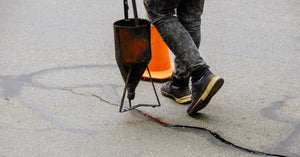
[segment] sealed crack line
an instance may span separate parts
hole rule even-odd
[[[286,132],[290,132],[287,137],[284,137],[284,141],[282,135],[279,136],[277,141],[277,146],[271,148],[270,151],[275,150],[278,152],[285,152],[285,154],[289,154],[289,156],[297,156],[299,157],[299,154],[294,153],[287,151],[289,147],[293,147],[298,142],[296,137],[299,135],[300,131],[300,121],[297,119],[287,114],[284,114],[279,110],[286,105],[288,101],[292,99],[296,99],[296,97],[292,97],[286,95],[284,99],[279,101],[272,102],[268,107],[262,109],[260,112],[262,116],[271,120],[286,124],[292,126],[293,130],[287,129],[289,131],[283,131]]]
[[[99,83],[92,84],[72,85],[67,86],[67,85],[62,86],[58,85],[59,86],[47,85],[44,84],[35,79],[38,78],[47,74],[52,73],[53,73],[65,70],[65,71],[69,70],[90,69],[114,69],[118,66],[114,64],[107,64],[101,65],[95,64],[97,65],[80,65],[72,66],[58,67],[46,69],[26,74],[16,75],[12,75],[0,76],[0,87],[2,87],[4,91],[0,93],[0,97],[14,98],[20,95],[23,89],[23,87],[28,87],[30,86],[39,88],[43,89],[54,90],[77,88],[99,87],[103,87],[103,85]],[[116,86],[113,84],[107,84],[105,85]]]
[[[170,124],[166,122],[160,120],[154,117],[149,114],[137,109],[132,109],[131,111],[138,114],[143,116],[152,121],[165,127],[176,129],[180,129],[185,131],[188,129],[204,131],[208,133],[218,140],[219,141],[229,146],[237,149],[243,151],[253,154],[257,155],[266,156],[282,157],[286,157],[288,156],[277,154],[267,153],[250,149],[237,145],[227,140],[222,137],[217,133],[208,129],[194,126],[180,125],[174,124]],[[97,98],[101,101],[114,106],[120,106],[117,104],[115,104],[107,100],[106,100],[99,96],[91,93],[88,93],[92,96]]]
[[[224,144],[225,144],[243,151],[253,154],[267,156],[285,157],[287,157],[287,156],[276,154],[267,153],[254,150],[249,149],[241,146],[239,146],[225,139],[215,132],[212,131],[208,129],[194,126],[168,124],[168,123],[161,121],[146,113],[142,111],[137,109],[133,109],[132,111],[141,115],[142,115],[147,118],[154,122],[166,127],[171,128],[176,128],[184,130],[190,129],[194,130],[198,130],[207,132],[213,136],[215,138]]]

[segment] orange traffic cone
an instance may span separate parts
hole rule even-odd
[[[151,26],[151,42],[152,58],[149,64],[148,65],[152,79],[163,80],[170,78],[174,69],[174,63],[170,62],[169,50],[167,46],[162,39],[155,27]],[[146,70],[143,75],[143,78],[150,78],[148,71]]]

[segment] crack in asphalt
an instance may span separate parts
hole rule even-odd
[[[7,102],[12,98],[16,97],[21,94],[22,89],[24,86],[28,86],[37,87],[42,89],[53,90],[62,90],[70,92],[77,95],[94,97],[107,104],[115,106],[120,106],[117,104],[109,101],[97,95],[90,92],[88,93],[82,93],[76,92],[72,89],[84,87],[86,88],[93,87],[99,87],[104,93],[108,92],[103,88],[108,87],[112,90],[113,94],[109,95],[110,98],[115,99],[118,95],[116,90],[117,86],[114,84],[95,84],[79,85],[60,87],[54,87],[46,86],[40,83],[35,81],[34,78],[37,75],[42,75],[47,73],[52,72],[63,70],[71,70],[83,68],[110,68],[108,69],[116,68],[116,65],[79,65],[77,66],[65,67],[61,67],[46,69],[31,73],[27,74],[10,76],[0,76],[0,84],[5,91],[1,94],[0,92],[0,97],[4,97]],[[276,156],[280,156],[284,157],[284,155],[266,153],[245,148],[237,145],[223,138],[218,134],[208,129],[192,126],[188,126],[173,124],[169,124],[165,122],[161,121],[154,117],[140,110],[135,109],[131,112],[137,113],[157,123],[166,127],[177,129],[188,130],[195,130],[208,132],[210,134],[215,138],[221,142],[234,148],[250,153],[259,155]],[[37,107],[37,106],[25,101],[24,104],[26,106],[31,110],[39,115],[46,120],[54,124],[61,129],[75,133],[86,135],[97,135],[98,132],[80,128],[78,127],[72,127],[64,122],[58,117],[53,117],[50,112],[41,109]],[[289,135],[288,139],[280,143],[283,143],[289,140],[295,140],[292,136],[296,135],[300,131],[299,122],[290,119],[284,118],[275,112],[280,109],[283,105],[289,98],[286,98],[285,100],[272,103],[270,107],[265,108],[261,110],[261,114],[267,118],[280,122],[283,122],[295,125],[297,126],[293,133]]]
[[[171,128],[175,128],[180,129],[184,131],[188,130],[187,129],[204,131],[207,132],[215,138],[224,144],[231,146],[231,147],[239,149],[239,150],[247,152],[253,154],[267,156],[286,157],[288,157],[284,155],[276,154],[262,152],[250,149],[237,145],[227,140],[222,137],[217,133],[209,129],[194,126],[182,125],[174,124],[170,124],[166,122],[160,120],[154,117],[149,114],[137,109],[136,109],[129,110],[135,113],[137,113],[143,116],[152,121],[165,127]],[[115,104],[108,101],[94,94],[90,94],[95,97],[96,97],[101,101],[109,104],[115,106],[120,106],[117,104]]]

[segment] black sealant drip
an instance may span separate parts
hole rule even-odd
[[[250,149],[234,144],[234,143],[227,140],[222,137],[217,133],[211,130],[204,128],[200,127],[183,125],[171,124],[168,123],[160,120],[154,117],[149,114],[137,109],[133,109],[129,111],[131,111],[145,117],[150,120],[165,127],[176,129],[180,129],[184,131],[189,130],[205,131],[206,132],[213,136],[216,139],[224,144],[242,151],[244,151],[252,154],[264,156],[284,157],[289,157],[285,155],[284,155],[268,153],[258,151]],[[91,97],[92,96],[97,98],[101,101],[110,105],[116,106],[120,106],[107,100],[106,100],[99,96],[91,93],[89,93]]]
[[[114,65],[80,65],[82,66],[65,67],[61,67],[43,70],[25,75],[15,76],[10,76],[0,77],[5,83],[2,84],[5,90],[4,94],[1,96],[8,97],[16,97],[20,93],[22,88],[20,87],[24,86],[24,83],[28,83],[26,84],[42,88],[49,89],[57,89],[68,90],[73,93],[75,94],[79,94],[81,93],[76,93],[70,89],[77,87],[72,86],[72,88],[66,87],[58,88],[60,87],[50,87],[44,86],[34,81],[33,78],[34,76],[53,71],[64,70],[76,69],[83,68],[113,68],[116,66]],[[229,146],[249,153],[259,155],[265,156],[269,156],[288,157],[284,155],[283,155],[267,153],[249,149],[244,147],[239,146],[225,139],[215,132],[212,131],[208,129],[199,127],[182,125],[169,124],[165,122],[161,121],[154,117],[140,110],[134,109],[133,108],[132,112],[137,113],[149,119],[154,122],[166,127],[171,128],[175,128],[183,130],[187,130],[189,129],[208,132],[208,133],[221,142]],[[115,106],[120,106],[107,100],[106,100],[101,97],[91,93],[87,93],[89,94],[83,94],[86,96],[92,96],[97,98],[101,101],[108,104]],[[268,110],[263,110],[264,115],[271,116],[271,117],[274,115],[270,114]],[[98,84],[96,85],[86,85],[83,87],[90,87],[88,86],[94,87],[103,86]],[[274,104],[274,107],[277,107],[277,104]],[[9,98],[4,99],[8,101],[9,101]]]
[[[225,144],[243,151],[253,154],[267,156],[285,157],[288,157],[284,155],[283,155],[267,153],[254,150],[249,149],[244,147],[239,146],[225,139],[215,132],[212,131],[208,129],[199,127],[182,125],[177,125],[169,124],[165,122],[161,121],[142,111],[137,109],[132,110],[132,111],[141,115],[142,115],[147,118],[154,122],[155,122],[163,126],[170,128],[178,128],[183,130],[190,129],[196,130],[205,131],[212,135],[215,138],[221,142]]]
[[[208,129],[194,126],[181,125],[173,124],[169,124],[158,119],[154,117],[149,114],[137,109],[133,109],[129,111],[131,111],[135,113],[137,113],[143,116],[152,121],[165,127],[172,128],[174,128],[184,130],[190,129],[194,130],[203,131],[207,132],[219,141],[231,147],[247,152],[253,154],[265,156],[284,157],[288,157],[288,156],[277,154],[267,153],[254,150],[239,146],[227,140],[222,137],[217,133]],[[99,98],[100,101],[110,104],[110,105],[119,106],[118,104],[115,104],[108,101],[104,99],[99,96],[96,97]],[[94,96],[95,97],[97,95],[92,94],[92,96]]]

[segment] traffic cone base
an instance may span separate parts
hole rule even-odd
[[[170,78],[172,75],[172,73],[174,69],[174,64],[172,61],[171,66],[171,68],[167,70],[163,71],[150,71],[152,79],[164,80]],[[143,75],[143,78],[145,78],[149,79],[150,77],[148,71],[145,71]]]

